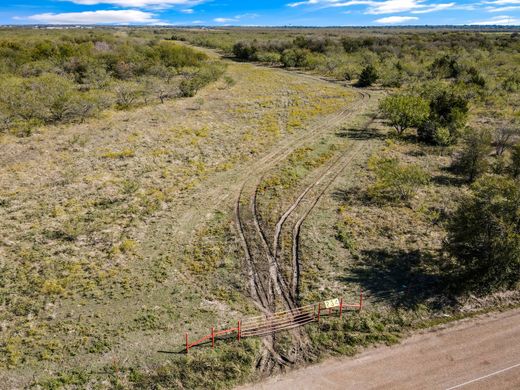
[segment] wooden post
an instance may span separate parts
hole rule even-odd
[[[318,305],[318,323],[320,322],[321,306],[321,301]]]
[[[189,346],[188,337],[188,333],[185,333],[185,336],[186,350],[187,355],[189,352]]]
[[[339,317],[340,319],[342,318],[343,310],[343,298],[340,299],[339,313]]]
[[[215,342],[215,335],[214,328],[213,326],[211,330],[212,344],[212,349],[214,348]]]
[[[241,322],[242,321],[238,320],[238,327],[237,340],[240,341],[241,339]]]
[[[360,292],[360,296],[359,311],[361,311],[363,304],[363,291],[361,288]]]

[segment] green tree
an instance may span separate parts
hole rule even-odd
[[[369,64],[363,68],[357,83],[357,86],[362,87],[368,87],[375,83],[378,79],[379,77],[377,71],[373,65]]]
[[[471,192],[460,201],[457,209],[448,225],[447,251],[456,259],[460,277],[469,283],[468,288],[488,291],[500,288],[512,288],[517,286],[520,281],[520,188],[517,181],[500,176],[485,176],[472,185]]]
[[[491,132],[485,129],[477,130],[468,129],[464,137],[464,146],[461,152],[455,161],[454,166],[457,171],[465,176],[469,182],[472,182],[487,171],[489,164],[489,157],[492,147],[491,148],[492,137]]]
[[[376,179],[375,183],[369,188],[368,192],[371,197],[377,200],[406,201],[410,199],[417,191],[421,186],[427,184],[430,178],[428,174],[419,166],[412,164],[401,164],[397,158],[374,157],[369,160],[369,168],[375,173]]]
[[[380,109],[385,118],[388,119],[399,135],[400,135],[407,129],[411,127],[418,127],[429,117],[429,105],[427,101],[420,97],[409,95],[393,95],[385,98],[380,105]]]

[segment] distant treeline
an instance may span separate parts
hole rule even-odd
[[[362,30],[322,29],[289,29],[285,30],[253,29],[229,29],[225,30],[199,31],[176,30],[171,39],[188,41],[194,44],[218,49],[241,60],[256,61],[316,71],[318,73],[344,80],[357,80],[367,65],[371,65],[377,70],[379,82],[386,87],[398,87],[404,84],[431,78],[432,63],[437,60],[437,68],[445,68],[447,77],[455,75],[465,82],[467,78],[483,85],[490,78],[492,88],[498,81],[507,89],[518,88],[520,84],[517,68],[520,50],[520,36],[518,32],[508,33],[482,33],[470,31],[406,30],[381,29],[370,32]],[[452,61],[454,69],[447,69],[450,65],[441,61]]]

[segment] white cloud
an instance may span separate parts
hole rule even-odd
[[[515,11],[520,9],[520,6],[507,6],[503,7],[487,7],[486,10],[488,12],[494,13],[495,12],[502,12]]]
[[[195,11],[192,9],[184,9],[179,12],[181,12],[187,14],[193,14]]]
[[[220,17],[213,19],[215,22],[220,23],[226,23],[235,22],[239,20],[235,18],[227,18]]]
[[[185,6],[190,7],[204,2],[208,0],[65,0],[76,4],[87,5],[91,5],[108,4],[123,7],[143,8],[150,7],[156,8],[160,9],[175,6]]]
[[[237,15],[233,17],[219,17],[212,20],[218,23],[229,23],[238,22],[242,19],[253,19],[259,17],[259,15],[258,14],[250,13],[246,13],[248,14]]]
[[[385,0],[381,1],[371,0],[352,0],[348,1],[340,0],[309,0],[286,4],[291,7],[298,7],[304,5],[313,5],[320,6],[324,8],[333,7],[349,7],[361,5],[366,5],[367,7],[365,11],[366,14],[385,14],[406,12],[419,13],[426,13],[444,10],[455,6],[456,2],[446,3],[427,3],[426,0]],[[497,0],[501,2],[506,0]],[[512,2],[516,0],[508,0]]]
[[[518,18],[513,17],[505,15],[500,15],[502,16],[497,16],[492,18],[488,20],[471,22],[470,24],[475,25],[520,25],[520,19]]]
[[[482,3],[493,5],[503,5],[516,4],[520,5],[520,0],[496,0],[492,1],[485,1]]]
[[[47,24],[132,24],[167,24],[155,18],[153,13],[145,12],[137,10],[99,10],[97,11],[76,12],[66,13],[47,13],[32,15],[25,19],[36,23]]]
[[[457,4],[453,2],[452,3],[434,4],[436,5],[429,6],[426,8],[413,11],[411,12],[415,14],[420,14],[434,12],[445,10],[453,7]]]
[[[391,17],[387,17],[375,20],[376,23],[385,24],[397,24],[418,20],[418,17],[406,16],[389,16]]]

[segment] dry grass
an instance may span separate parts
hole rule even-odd
[[[297,77],[287,73],[240,64],[229,64],[228,73],[234,82],[223,80],[200,92],[197,97],[123,112],[107,112],[101,117],[80,125],[40,128],[31,138],[18,138],[8,135],[1,135],[0,214],[2,239],[0,249],[2,283],[0,287],[2,321],[0,364],[10,372],[0,373],[0,379],[19,386],[29,372],[93,363],[101,367],[112,359],[129,359],[137,364],[164,359],[156,350],[178,348],[184,329],[196,332],[253,310],[240,292],[243,283],[236,269],[240,269],[231,215],[227,212],[239,177],[244,177],[254,160],[282,140],[304,131],[311,123],[347,104],[353,94],[343,88]]]

